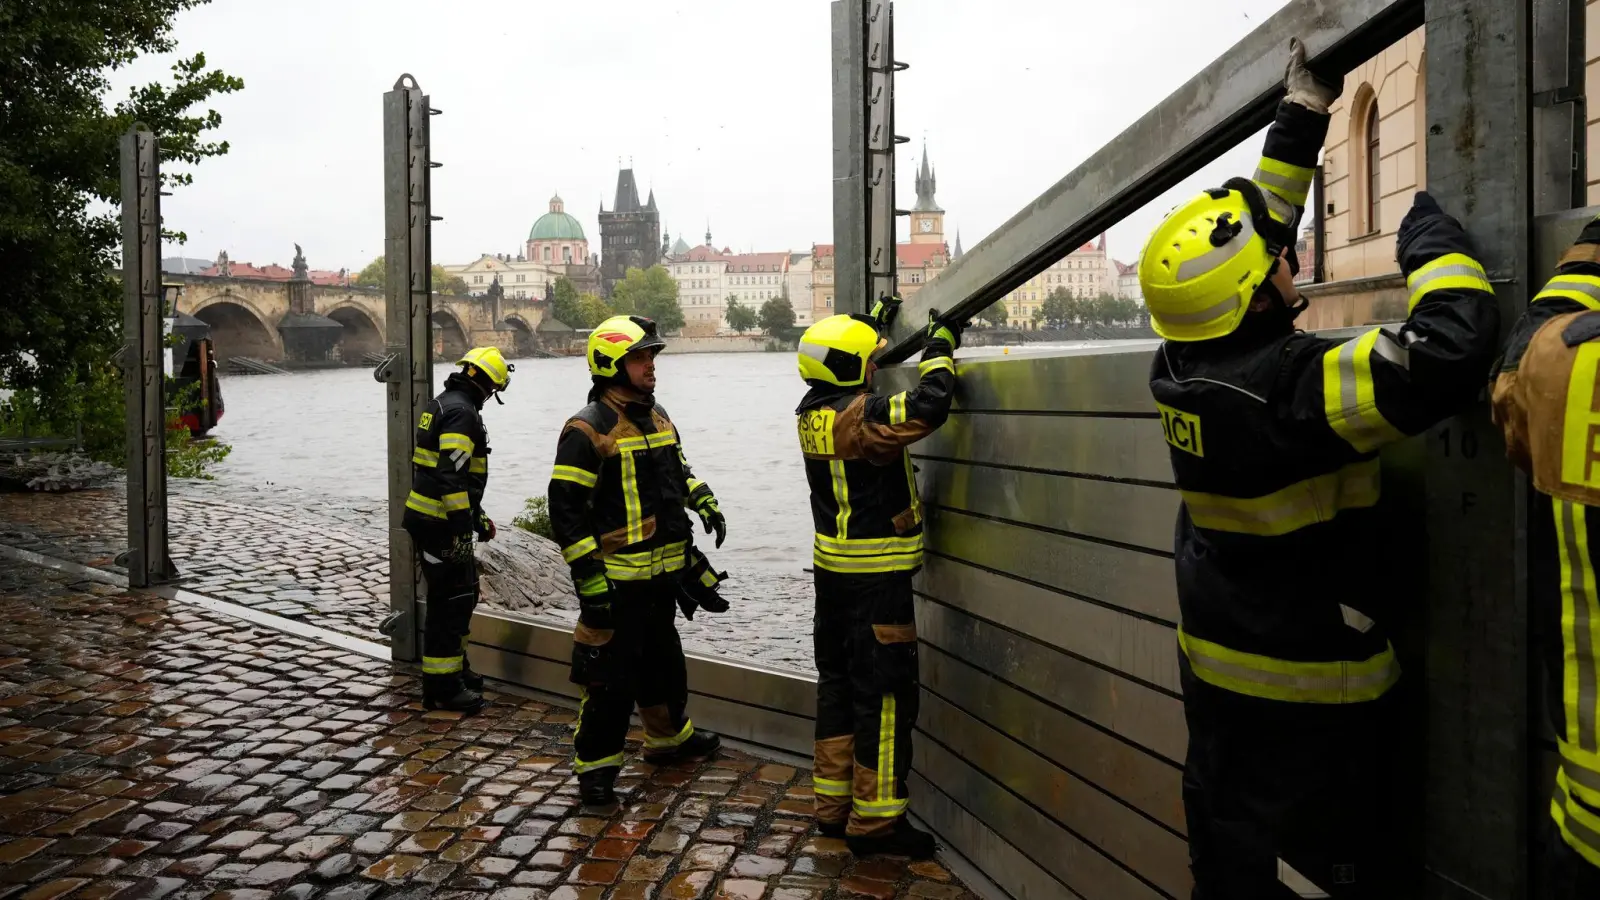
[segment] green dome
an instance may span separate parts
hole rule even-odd
[[[564,212],[549,212],[538,219],[530,231],[528,240],[586,240],[582,226],[576,218]]]

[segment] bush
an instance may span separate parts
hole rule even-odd
[[[512,526],[549,539],[555,540],[549,516],[547,498],[543,496],[527,498],[522,512],[512,519]]]

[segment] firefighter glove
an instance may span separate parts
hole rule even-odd
[[[870,315],[876,322],[877,329],[880,333],[886,333],[898,314],[903,299],[898,296],[885,296],[875,302]]]
[[[927,343],[931,349],[941,341],[947,346],[949,352],[933,355],[950,355],[954,350],[959,348],[962,333],[969,323],[960,323],[940,322],[930,311],[930,320],[927,329]]]
[[[575,575],[574,580],[579,597],[582,623],[591,628],[604,630],[613,628],[611,597],[614,590],[611,582],[603,572],[596,571],[581,577]]]
[[[715,531],[716,535],[715,547],[721,548],[727,532],[725,519],[714,496],[708,491],[696,502],[694,508],[703,523],[705,533],[709,534]]]
[[[453,563],[462,564],[471,562],[474,557],[474,540],[471,532],[455,536],[445,550],[445,557]]]
[[[1340,96],[1342,85],[1331,85],[1315,76],[1307,67],[1305,45],[1297,38],[1290,38],[1290,56],[1285,75],[1286,100],[1321,114],[1327,114],[1331,105]]]
[[[480,513],[478,517],[476,528],[477,540],[480,542],[486,542],[494,539],[497,534],[497,530],[494,521],[486,515]]]
[[[1414,196],[1413,205],[1403,219],[1399,227],[1396,244],[1396,262],[1407,257],[1407,249],[1419,238],[1426,234],[1434,235],[1436,240],[1442,237],[1443,243],[1459,247],[1470,247],[1471,243],[1463,228],[1456,219],[1445,212],[1426,191],[1418,191]]]

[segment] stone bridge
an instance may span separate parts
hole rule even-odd
[[[359,364],[368,353],[382,353],[386,342],[386,295],[381,289],[318,285],[302,280],[280,281],[168,273],[164,280],[182,285],[176,310],[208,325],[219,362],[242,355],[270,362]],[[436,356],[453,360],[471,346],[494,345],[512,358],[529,356],[537,349],[562,350],[570,332],[539,334],[548,305],[544,300],[433,295],[433,336]]]

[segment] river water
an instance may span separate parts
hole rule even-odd
[[[728,539],[719,551],[707,540],[699,541],[720,569],[799,576],[810,559],[811,529],[808,494],[794,429],[793,409],[805,391],[791,353],[671,354],[657,358],[658,398],[677,426],[694,473],[714,488],[728,523]],[[227,412],[214,434],[234,447],[218,473],[218,481],[237,484],[290,486],[332,498],[380,502],[386,495],[385,387],[374,381],[370,369],[336,369],[277,376],[226,377],[222,383]],[[519,360],[503,406],[490,402],[483,412],[492,450],[486,512],[505,528],[527,498],[545,494],[559,432],[566,419],[583,406],[590,381],[583,358]],[[435,364],[439,386],[454,367]]]

